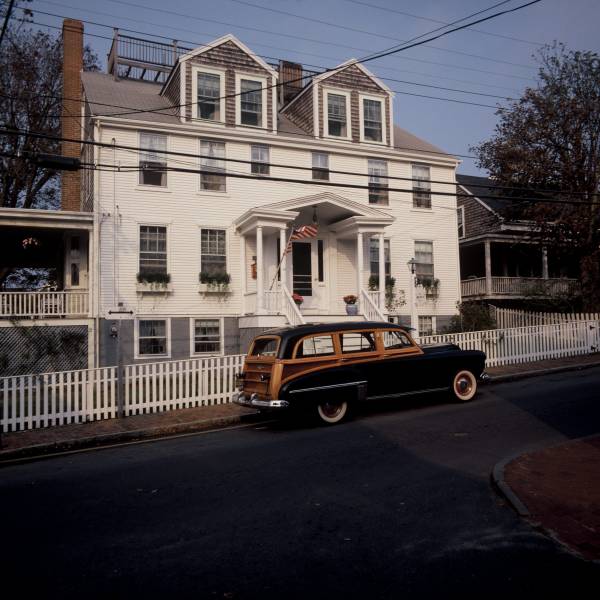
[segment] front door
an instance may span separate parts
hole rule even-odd
[[[312,239],[310,240],[293,242],[292,257],[292,291],[303,296],[304,300],[301,309],[323,309],[325,297],[324,256],[324,240]]]

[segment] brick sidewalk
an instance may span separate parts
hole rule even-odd
[[[230,404],[212,406],[132,416],[121,419],[114,419],[2,434],[2,448],[0,452],[0,461],[21,456],[44,454],[65,450],[176,434],[234,425],[256,418],[257,412]],[[554,370],[584,368],[600,364],[600,355],[589,355],[519,364],[486,369],[492,379],[500,381]]]
[[[600,559],[600,435],[570,442],[538,451],[524,454],[507,465],[504,471],[504,481],[528,510],[532,521],[538,522],[541,526],[584,557],[590,559]]]

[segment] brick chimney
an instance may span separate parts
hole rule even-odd
[[[62,138],[81,140],[81,121],[78,117],[82,114],[82,84],[81,75],[83,67],[83,25],[81,21],[72,19],[64,19],[63,24],[63,98],[61,126]],[[76,211],[81,210],[81,171],[62,171],[61,210]],[[62,155],[70,157],[81,158],[81,143],[62,141]]]

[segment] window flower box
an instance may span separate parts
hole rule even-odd
[[[173,289],[170,280],[170,275],[162,273],[150,273],[146,274],[142,273],[138,273],[137,277],[136,292],[144,294],[149,294],[164,293],[162,294],[172,293]]]
[[[199,278],[200,282],[198,288],[199,293],[210,294],[212,293],[217,294],[229,294],[233,292],[229,287],[231,279],[229,273],[222,273],[210,274],[205,272],[201,272]]]

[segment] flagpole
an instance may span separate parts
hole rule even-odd
[[[290,234],[284,248],[282,250],[282,254],[278,263],[275,275],[270,286],[269,291],[271,291],[280,272],[281,267],[283,260],[285,257],[287,248],[290,242],[292,235],[294,234],[295,228],[292,226]]]

